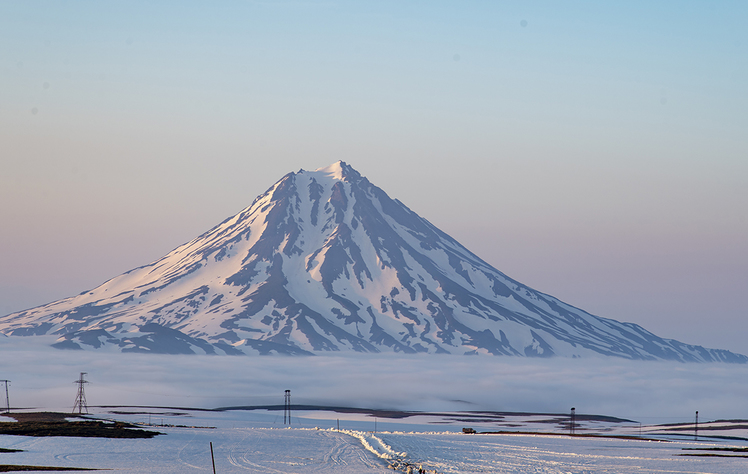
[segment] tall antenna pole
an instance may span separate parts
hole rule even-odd
[[[695,414],[695,427],[694,425],[695,430],[694,435],[694,439],[697,440],[698,438],[698,411],[696,411]]]
[[[571,408],[570,423],[570,435],[572,435],[574,434],[575,426],[575,408],[573,407]]]
[[[10,413],[9,395],[8,392],[8,384],[11,382],[8,380],[0,380],[0,382],[4,382],[5,383],[6,401],[6,413]]]
[[[291,415],[290,394],[290,390],[285,390],[284,403],[284,425],[286,424],[290,425],[291,423]]]
[[[79,380],[72,382],[78,384],[78,390],[73,409],[72,413],[76,413],[76,407],[78,410],[78,414],[84,414],[82,413],[88,414],[88,408],[85,396],[84,388],[84,384],[89,383],[88,381],[84,380],[84,376],[88,373],[81,371]]]

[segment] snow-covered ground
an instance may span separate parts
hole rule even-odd
[[[514,435],[408,434],[386,434],[381,437],[392,445],[407,452],[409,457],[423,462],[424,467],[443,473],[466,473],[470,472],[493,473],[661,473],[732,473],[745,472],[747,459],[743,458],[691,457],[680,455],[691,452],[682,449],[696,447],[698,443],[664,442],[612,439],[601,439]]]
[[[108,415],[124,420],[155,424],[181,424],[216,428],[153,427],[166,434],[150,439],[40,438],[0,435],[0,447],[25,450],[19,453],[0,453],[0,464],[46,465],[113,469],[122,474],[147,473],[182,474],[212,471],[209,443],[213,443],[217,473],[338,473],[342,472],[373,473],[394,472],[387,466],[408,464],[438,473],[644,473],[745,473],[748,459],[740,457],[695,457],[682,455],[708,451],[693,451],[694,448],[745,447],[745,442],[708,440],[667,442],[604,438],[571,438],[560,433],[556,436],[526,435],[462,434],[452,425],[434,431],[434,426],[408,426],[416,430],[375,432],[364,431],[364,424],[373,428],[372,420],[349,415],[338,432],[331,413],[293,413],[292,428],[284,428],[278,413],[259,411],[200,412],[121,409],[118,415]],[[379,425],[397,428],[396,423],[385,421]],[[721,451],[715,453],[734,456],[741,454]]]
[[[0,437],[2,446],[25,450],[20,453],[0,453],[0,463],[34,465],[85,467],[116,470],[122,473],[171,473],[178,474],[212,471],[209,443],[213,442],[217,472],[308,473],[347,472],[383,472],[383,465],[376,456],[364,449],[358,439],[337,432],[295,429],[231,428],[208,430],[165,428],[166,435],[147,440],[101,439],[91,438],[56,438]]]

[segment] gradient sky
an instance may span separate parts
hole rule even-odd
[[[660,336],[748,354],[748,322],[744,301],[748,285],[748,3],[708,1],[615,2],[337,1],[148,2],[3,0],[0,4],[0,309],[1,315],[79,293],[130,269],[151,262],[240,210],[287,172],[321,167],[341,159],[509,276],[599,316],[640,324]]]

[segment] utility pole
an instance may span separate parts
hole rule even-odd
[[[284,401],[284,425],[288,424],[290,427],[291,423],[291,413],[290,394],[290,390],[285,390]]]
[[[10,408],[8,390],[8,384],[11,382],[8,380],[0,380],[0,382],[4,382],[5,383],[6,401],[6,413],[10,413]]]
[[[72,413],[76,413],[76,407],[78,410],[78,414],[84,414],[82,413],[88,414],[88,408],[85,396],[84,388],[84,384],[89,383],[88,381],[84,380],[84,375],[88,374],[81,371],[79,380],[72,382],[78,384],[78,389]]]
[[[213,474],[216,474],[215,464],[214,457],[213,447],[212,442],[210,442],[210,446],[211,458],[212,462]]]
[[[570,421],[570,435],[572,435],[574,434],[575,426],[575,408],[573,407],[571,408]]]

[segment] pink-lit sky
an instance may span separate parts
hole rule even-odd
[[[744,303],[748,279],[748,4],[737,2],[444,2],[156,2],[41,2],[24,0],[0,2],[0,314],[5,314],[78,293],[130,269],[153,261],[243,208],[286,172],[321,167],[341,159],[509,276],[599,316],[637,323],[663,337],[748,354],[748,320]]]

